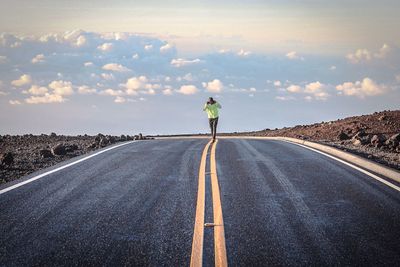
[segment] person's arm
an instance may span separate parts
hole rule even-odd
[[[207,103],[206,103],[203,108],[203,111],[206,111],[207,107]]]

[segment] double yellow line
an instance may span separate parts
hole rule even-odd
[[[204,221],[205,215],[205,192],[206,167],[207,153],[211,144],[210,166],[213,208],[213,218],[214,222],[210,225],[214,227],[214,244],[215,266],[227,266],[227,259],[225,241],[224,227],[220,193],[218,182],[215,153],[218,140],[213,143],[210,141],[205,147],[203,151],[200,164],[198,186],[198,190],[196,212],[191,258],[190,267],[198,267],[202,266],[203,260],[203,252],[204,230],[205,225]]]

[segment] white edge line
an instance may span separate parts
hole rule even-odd
[[[36,176],[24,181],[11,186],[0,190],[0,195],[17,188],[46,176],[53,173],[69,167],[84,161],[91,158],[108,151],[125,145],[132,143],[136,141],[130,141],[125,143],[114,146],[100,151],[93,154],[70,163],[59,167],[55,169]]]
[[[400,187],[397,186],[378,176],[372,173],[361,168],[343,160],[331,155],[313,148],[300,144],[299,144],[285,140],[282,140],[282,141],[296,145],[303,147],[308,149],[326,156],[340,162],[357,170],[379,181],[396,190],[400,192]]]

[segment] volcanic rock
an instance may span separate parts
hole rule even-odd
[[[62,155],[66,155],[67,151],[66,150],[66,146],[64,144],[60,143],[58,144],[52,148],[52,151],[53,155],[62,156]]]
[[[0,156],[0,163],[3,165],[12,165],[14,162],[14,155],[10,152],[6,152],[8,153],[5,153],[1,155]]]
[[[47,149],[41,149],[39,152],[40,157],[43,158],[53,158],[54,156],[51,150]]]

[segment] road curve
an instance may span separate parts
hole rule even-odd
[[[107,266],[114,265],[137,266],[186,266],[190,264],[196,210],[199,170],[202,153],[208,139],[174,139],[132,143],[111,150],[46,176],[0,195],[0,266]],[[215,150],[215,156],[225,232],[226,250],[228,265],[235,266],[381,265],[399,266],[400,261],[400,193],[395,190],[348,166],[315,152],[287,142],[266,140],[220,139]],[[213,199],[211,194],[210,163],[206,163],[205,223],[213,223]],[[203,266],[213,266],[213,227],[205,227],[204,232]]]

